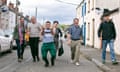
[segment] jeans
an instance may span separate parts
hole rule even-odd
[[[16,39],[17,49],[17,54],[18,58],[19,58],[23,57],[24,49],[25,45],[24,47],[24,40],[22,44],[20,44],[20,40]]]
[[[105,60],[106,58],[106,52],[107,44],[109,44],[110,52],[112,62],[113,61],[115,61],[116,60],[114,50],[114,40],[113,39],[111,40],[103,40],[102,43],[102,59]]]

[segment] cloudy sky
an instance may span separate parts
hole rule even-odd
[[[72,20],[75,16],[76,18],[76,7],[78,6],[69,4],[59,2],[55,0],[19,0],[21,3],[20,8],[20,12],[21,10],[24,14],[25,15],[35,16],[35,8],[37,7],[38,10],[37,13],[38,11],[37,16],[38,14],[37,18],[38,22],[43,23],[43,21],[48,20],[52,21],[57,20],[62,24],[71,24],[72,22]],[[68,3],[79,4],[81,0],[60,0]],[[8,2],[10,1],[14,3],[15,3],[16,0],[8,0]]]

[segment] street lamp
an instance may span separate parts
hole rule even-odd
[[[37,20],[37,15],[38,9],[36,6],[35,11],[35,16]]]

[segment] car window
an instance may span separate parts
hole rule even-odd
[[[0,29],[0,36],[4,36],[4,31]]]
[[[8,29],[4,31],[5,35],[11,35],[12,34],[12,30],[10,29]]]
[[[12,35],[13,31],[9,29],[3,30],[0,29],[0,36],[1,36],[10,35],[8,36]]]

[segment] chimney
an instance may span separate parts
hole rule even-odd
[[[7,0],[0,0],[2,1],[2,5],[7,5]]]

